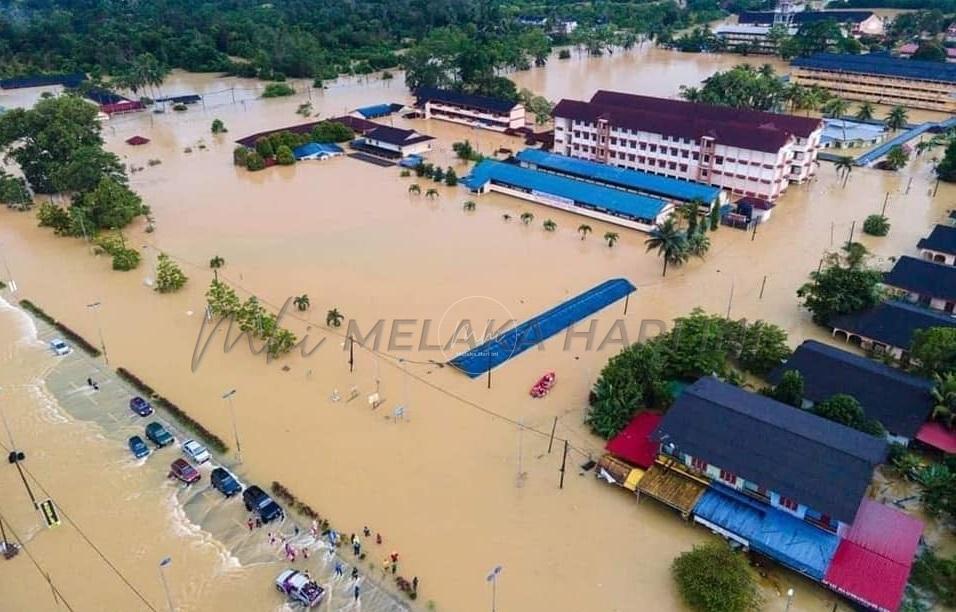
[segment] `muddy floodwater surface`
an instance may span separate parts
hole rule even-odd
[[[250,173],[232,166],[233,140],[253,132],[303,122],[294,110],[309,99],[321,119],[362,105],[411,100],[400,79],[345,80],[289,99],[257,100],[260,82],[175,72],[163,86],[164,94],[206,93],[206,104],[182,113],[121,116],[104,124],[107,147],[141,170],[131,175],[131,185],[152,208],[157,230],[145,234],[142,219],[126,231],[127,243],[142,249],[143,264],[132,273],[115,272],[81,240],[59,238],[36,226],[34,214],[0,212],[0,248],[19,290],[8,301],[28,298],[93,342],[106,344],[111,367],[129,368],[232,445],[233,427],[223,394],[232,388],[246,481],[280,481],[346,534],[368,525],[385,543],[371,546],[362,573],[382,583],[381,558],[393,550],[401,553],[398,574],[422,580],[415,608],[460,611],[489,610],[492,592],[485,575],[498,564],[503,567],[497,586],[497,609],[527,612],[683,610],[668,571],[672,558],[711,536],[650,499],[641,502],[578,471],[603,446],[582,423],[589,388],[609,357],[639,336],[643,321],[669,321],[696,306],[737,318],[766,319],[787,329],[793,346],[805,338],[829,338],[799,307],[794,293],[825,254],[854,234],[887,267],[891,257],[914,252],[916,241],[955,204],[956,189],[943,183],[933,198],[930,152],[897,174],[856,167],[843,189],[831,164],[822,163],[813,183],[791,187],[756,236],[724,227],[712,235],[711,252],[662,278],[659,258],[644,251],[644,235],[496,194],[479,197],[345,157]],[[39,481],[155,609],[166,605],[157,562],[171,555],[166,577],[179,610],[275,610],[284,604],[270,583],[282,565],[262,542],[242,533],[243,511],[205,495],[185,496],[162,476],[131,461],[115,426],[96,417],[96,400],[79,415],[60,404],[73,383],[80,390],[87,374],[51,356],[22,312],[0,308],[0,394],[14,437]],[[453,343],[458,321],[524,320],[609,278],[625,277],[637,286],[625,316],[620,302],[596,314],[593,338],[560,334],[493,371],[490,384],[438,365],[463,347]],[[148,609],[69,525],[42,529],[13,467],[0,469],[0,511],[27,542],[32,554],[76,609]],[[600,87],[669,96],[742,58],[671,53],[647,47],[602,58],[577,57],[511,76],[545,96],[588,98]],[[244,296],[255,295],[274,311],[294,295],[309,294],[311,309],[288,312],[282,321],[317,350],[268,363],[242,343],[225,352],[220,328],[201,357],[194,359],[211,272],[207,262],[217,254],[226,260],[219,274]],[[0,610],[55,610],[49,586],[25,555],[0,566]],[[468,138],[484,153],[523,146],[518,140],[440,122],[383,119],[436,136],[430,160],[465,174],[469,166],[454,159],[450,143]],[[793,610],[829,610],[837,597],[786,571],[773,570],[763,584],[767,609],[783,609],[787,587],[796,588]],[[179,293],[161,296],[149,288],[158,252],[175,257],[190,279]],[[349,320],[365,335],[383,320],[378,353],[356,345],[351,373],[345,333]],[[882,239],[860,234],[865,216],[880,212],[885,199],[892,230]],[[531,399],[527,389],[548,370],[556,372],[557,385],[545,399]],[[327,329],[324,314],[335,307],[347,318],[342,328]],[[564,438],[570,442],[564,489],[558,485]],[[437,198],[408,193],[414,182],[438,189]],[[215,117],[224,121],[230,133],[213,137],[208,128]],[[388,599],[367,599],[364,610],[390,610]],[[609,230],[622,236],[612,249],[600,238]],[[152,139],[145,147],[124,144],[134,134]],[[584,241],[575,229],[584,221],[595,229]],[[338,594],[333,609],[358,609]],[[557,441],[549,454],[548,437],[555,418]],[[377,392],[384,402],[371,408],[366,396]],[[554,233],[541,229],[545,218],[558,223]],[[536,216],[527,226],[517,219],[526,210]],[[176,451],[146,460],[169,462]],[[462,210],[467,199],[478,202],[475,211]]]

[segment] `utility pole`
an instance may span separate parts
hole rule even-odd
[[[735,279],[733,276],[731,280],[731,285],[728,303],[727,312],[726,318],[729,320],[730,318],[732,303],[734,295],[735,283]]]
[[[848,248],[851,245],[853,241],[853,237],[855,229],[855,220],[851,223],[851,227],[849,237],[847,244]]]
[[[350,373],[353,372],[354,366],[354,341],[351,335],[348,336],[349,350],[349,369]]]
[[[549,440],[548,453],[549,455],[551,452],[554,439],[554,436],[558,419],[555,415],[553,422],[552,428]]]
[[[486,581],[492,583],[492,600],[491,611],[496,612],[496,585],[497,579],[503,569],[501,565],[497,565],[492,570],[486,577]]]
[[[233,428],[238,463],[242,464],[241,448],[236,418],[233,401],[233,396],[237,393],[237,389],[231,389],[222,395],[222,397],[228,404],[230,410]]]
[[[87,305],[87,307],[93,311],[100,341],[101,348],[106,365],[109,365],[108,354],[103,335],[98,314],[98,310],[102,303],[98,301]]]
[[[172,563],[171,557],[166,557],[159,563],[159,571],[167,602],[169,612],[175,612],[175,610],[170,593],[164,570],[168,566]]]
[[[885,213],[888,202],[888,199],[890,194],[888,191],[885,196],[884,201],[881,212],[881,216],[885,216]]]
[[[762,282],[760,291],[758,299],[761,300],[764,293],[765,285],[766,285],[767,277],[768,276],[764,275]]]
[[[36,498],[30,486],[23,470],[20,464],[25,458],[24,452],[16,450],[16,445],[4,411],[0,407],[0,420],[2,420],[10,445],[11,449],[8,456],[8,462],[14,465],[17,470],[22,482],[35,509],[39,508]]]
[[[563,489],[563,485],[566,468],[566,462],[568,451],[568,441],[566,438],[564,441],[564,448],[561,468],[560,469],[560,476],[559,489]]]

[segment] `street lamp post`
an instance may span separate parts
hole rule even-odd
[[[789,612],[792,602],[795,593],[793,588],[789,588],[786,594],[787,596],[787,601],[786,605],[785,612]]]
[[[486,581],[492,583],[492,604],[491,611],[496,612],[496,587],[497,579],[502,570],[503,569],[501,565],[496,565],[486,577]]]
[[[99,307],[101,306],[101,302],[97,301],[86,306],[93,311],[95,320],[97,327],[101,348],[106,365],[109,365],[108,354],[99,319],[98,314]]]
[[[236,417],[232,398],[237,393],[237,389],[232,389],[223,394],[222,398],[228,403],[231,415],[238,462],[242,464],[241,448],[237,425]]]
[[[170,593],[164,569],[172,563],[171,557],[166,557],[159,563],[159,571],[167,602],[169,612],[175,612],[175,610]]]

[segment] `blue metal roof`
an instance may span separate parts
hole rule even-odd
[[[306,156],[318,154],[327,154],[344,153],[343,149],[339,146],[331,143],[308,143],[293,150],[293,154],[296,159],[300,159]]]
[[[751,549],[755,550],[788,567],[818,580],[822,580],[839,544],[838,536],[811,525],[796,517],[750,498],[743,494],[720,485],[713,485],[702,495],[692,513],[747,540]]]
[[[517,161],[545,170],[597,182],[618,188],[638,191],[661,197],[684,201],[699,199],[708,204],[716,200],[720,194],[720,188],[700,183],[655,175],[641,171],[631,170],[529,148],[521,151],[516,155]]]
[[[808,57],[799,57],[792,60],[790,65],[803,68],[828,71],[872,74],[940,82],[956,83],[956,64],[928,61],[897,58],[881,54],[857,54],[817,53]]]
[[[661,200],[595,184],[563,177],[554,174],[490,160],[484,160],[475,166],[470,175],[462,181],[470,189],[477,190],[490,181],[495,181],[521,188],[571,200],[584,207],[630,219],[654,221],[667,204]]]
[[[528,320],[484,343],[455,357],[449,363],[462,371],[471,378],[475,378],[576,323],[636,290],[633,284],[621,277],[607,281]]]
[[[356,112],[360,114],[365,118],[369,119],[381,117],[389,115],[401,109],[402,105],[393,103],[384,103],[382,104],[373,105],[357,108]]]

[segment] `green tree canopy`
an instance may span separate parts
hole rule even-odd
[[[862,407],[856,399],[849,395],[843,394],[837,394],[815,405],[813,411],[816,415],[878,437],[885,436],[886,432],[883,426],[877,420],[866,417]]]
[[[919,363],[919,370],[928,375],[945,375],[956,371],[956,328],[948,327],[932,327],[927,329],[917,330],[914,335],[913,343],[910,352],[913,360]]]
[[[754,575],[744,555],[733,551],[724,542],[714,542],[694,547],[693,550],[683,553],[674,560],[671,568],[678,590],[685,601],[693,610],[701,612],[755,612],[760,609],[761,600]]]
[[[862,246],[847,245],[841,253],[832,253],[826,256],[823,267],[818,271],[810,272],[810,281],[799,288],[796,295],[803,299],[803,306],[813,314],[813,320],[819,324],[825,324],[833,315],[853,313],[875,306],[882,298],[878,287],[883,278],[880,272],[865,265],[865,249],[860,250]]]
[[[766,394],[776,400],[798,408],[802,407],[804,391],[804,380],[801,374],[798,370],[786,370],[779,383]]]

